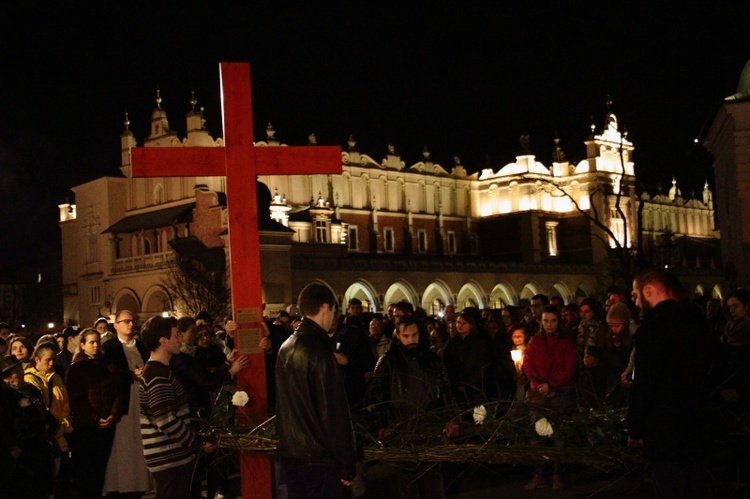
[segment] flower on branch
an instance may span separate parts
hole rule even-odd
[[[554,432],[552,426],[546,418],[542,418],[537,420],[535,424],[535,429],[538,435],[543,436],[547,436],[547,437],[551,436]]]
[[[474,408],[473,415],[474,422],[478,425],[482,425],[487,415],[486,409],[483,404]]]
[[[233,394],[231,402],[235,406],[241,407],[244,406],[248,403],[249,399],[248,394],[244,391],[238,391]]]

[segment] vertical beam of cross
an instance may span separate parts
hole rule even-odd
[[[339,147],[326,146],[278,147],[254,147],[249,65],[245,63],[220,63],[223,127],[225,148],[192,147],[136,148],[130,149],[133,177],[197,176],[226,175],[227,207],[229,219],[229,249],[233,316],[242,330],[259,330],[262,319],[262,293],[256,193],[256,178],[258,174],[313,174],[341,172],[341,153]],[[265,361],[263,353],[249,354],[249,366],[238,374],[238,386],[250,396],[249,411],[252,418],[262,422],[267,416],[267,403],[265,377]],[[266,454],[242,454],[242,498],[270,498],[272,489],[270,462]]]

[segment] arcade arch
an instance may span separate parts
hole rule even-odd
[[[163,286],[155,285],[148,289],[144,295],[142,311],[144,315],[149,317],[159,315],[165,312],[174,312],[174,307],[173,302],[169,293]]]
[[[470,281],[463,285],[458,294],[456,302],[457,308],[462,309],[468,307],[475,307],[481,309],[487,308],[487,304],[484,291],[479,284],[473,281]]]
[[[364,311],[371,312],[376,312],[382,309],[378,296],[372,285],[364,279],[359,279],[350,285],[344,295],[344,301],[341,306],[345,309],[348,308],[350,300],[353,298],[357,298],[362,302]]]
[[[558,295],[563,299],[563,303],[566,304],[570,303],[573,299],[572,293],[566,284],[561,281],[559,281],[553,285],[553,287]]]
[[[134,290],[127,288],[121,288],[116,294],[112,301],[114,305],[113,310],[115,314],[122,310],[128,310],[134,313],[137,313],[141,311],[141,302]]]
[[[544,292],[541,286],[537,283],[530,281],[523,288],[519,297],[521,299],[526,299],[531,300],[532,297],[538,294],[543,294]]]
[[[310,284],[313,283],[321,284],[330,290],[334,297],[338,310],[342,310],[341,306],[341,302],[336,292],[326,281],[319,279],[312,279],[305,284],[301,289]]]
[[[391,285],[385,293],[383,302],[384,307],[392,303],[396,303],[400,301],[407,301],[415,307],[419,306],[416,290],[414,288],[408,281],[400,280]]]
[[[448,285],[444,281],[436,280],[425,289],[422,299],[421,305],[428,315],[438,315],[446,305],[453,304],[453,298]]]
[[[491,292],[489,301],[492,308],[497,309],[501,309],[511,305],[517,305],[518,301],[516,292],[511,285],[505,282],[499,282],[494,287]]]

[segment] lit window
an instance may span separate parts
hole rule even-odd
[[[316,234],[316,242],[321,243],[328,243],[328,222],[325,220],[315,220]]]
[[[556,229],[558,225],[558,221],[547,221],[545,223],[547,239],[548,251],[549,256],[558,256],[558,249]]]
[[[616,208],[611,208],[610,215],[611,224],[610,228],[616,239],[610,242],[611,247],[614,248],[618,246],[625,247],[629,247],[629,242],[626,237],[625,230],[625,222]]]

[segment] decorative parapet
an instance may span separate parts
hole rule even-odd
[[[115,259],[113,273],[117,274],[140,271],[149,270],[160,269],[172,266],[175,262],[175,255],[173,251],[159,253],[153,253],[147,255]]]

